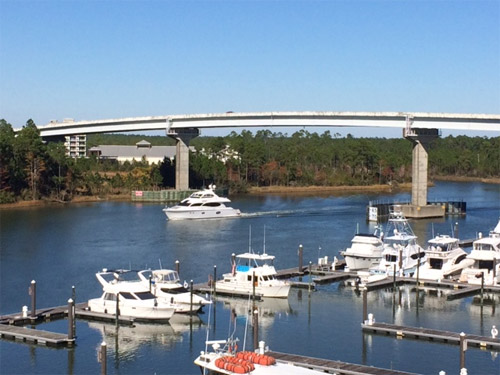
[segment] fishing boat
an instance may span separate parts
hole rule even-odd
[[[419,277],[420,279],[435,280],[439,280],[452,277],[461,273],[463,269],[472,265],[473,261],[467,258],[467,252],[460,247],[458,239],[447,235],[439,235],[429,240],[427,248],[425,250],[426,258],[426,262],[419,267],[418,272],[414,273],[413,277]]]
[[[351,246],[340,253],[345,259],[347,268],[346,271],[351,271],[366,270],[379,264],[382,257],[383,243],[378,232],[378,227],[373,234],[369,234],[357,233],[351,241]]]
[[[393,276],[395,271],[398,276],[412,276],[415,272],[420,260],[420,264],[425,263],[425,252],[423,248],[417,244],[417,239],[408,221],[402,213],[402,208],[399,204],[390,208],[389,216],[386,231],[387,236],[383,237],[384,248],[382,254],[382,258],[379,264],[369,269],[372,274],[385,274],[389,276]]]
[[[470,284],[480,285],[482,282],[486,285],[497,285],[500,281],[500,219],[499,222],[495,228],[490,232],[488,237],[481,237],[473,242],[473,248],[467,259],[472,260],[473,262],[472,266],[463,270],[460,276],[460,281],[469,283]]]
[[[177,271],[165,269],[159,269],[157,270],[143,270],[138,272],[139,279],[148,285],[151,292],[153,294],[158,298],[176,305],[175,313],[195,313],[200,311],[204,306],[212,303],[212,302],[200,296],[191,293],[189,286],[185,281],[182,285]]]
[[[152,294],[147,286],[140,280],[127,280],[122,275],[130,273],[130,271],[118,270],[109,271],[106,269],[95,274],[103,289],[103,293],[100,298],[96,298],[88,300],[88,309],[92,311],[112,315],[119,315],[133,318],[139,321],[168,321],[174,314],[176,307],[173,303],[160,300]]]
[[[264,340],[259,342],[259,348],[256,352],[250,351],[237,351],[238,347],[238,339],[230,339],[226,340],[206,340],[206,350],[201,352],[199,356],[193,362],[200,367],[202,374],[224,374],[228,375],[239,374],[266,375],[276,374],[277,375],[310,375],[325,374],[324,370],[307,368],[305,364],[294,363],[289,361],[280,361],[267,354],[268,348],[266,348]]]
[[[175,206],[165,207],[163,210],[169,220],[209,219],[224,218],[232,218],[241,216],[240,210],[225,205],[231,202],[227,197],[219,197],[215,192],[216,185],[210,185],[208,189],[206,189],[192,193],[189,197],[183,200]]]
[[[217,293],[232,295],[243,296],[255,295],[260,297],[281,298],[288,298],[291,285],[286,281],[276,279],[277,273],[273,264],[276,257],[265,253],[261,254],[256,254],[252,252],[247,252],[239,255],[232,254],[232,269],[230,273],[226,273],[221,280],[217,280],[215,285]]]

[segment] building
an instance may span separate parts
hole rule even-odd
[[[133,161],[142,161],[143,159],[150,164],[154,163],[158,164],[167,158],[173,161],[176,154],[176,146],[152,146],[149,142],[142,140],[134,146],[112,145],[100,145],[89,149],[88,154],[97,156],[100,159],[115,160],[120,163],[124,163],[126,161],[132,162]],[[190,147],[191,151],[195,151],[193,147]]]
[[[65,136],[65,140],[64,144],[66,149],[66,154],[68,157],[77,158],[86,157],[86,135],[72,135],[70,136]]]

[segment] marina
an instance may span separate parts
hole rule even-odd
[[[0,233],[6,244],[1,253],[2,275],[1,326],[27,326],[36,323],[36,329],[68,336],[67,300],[71,297],[75,302],[76,344],[67,350],[50,351],[42,345],[20,344],[7,338],[0,341],[2,372],[15,366],[17,373],[41,372],[60,373],[97,373],[100,366],[95,350],[106,340],[109,373],[138,373],[164,371],[175,374],[190,374],[200,371],[192,362],[204,348],[204,340],[228,335],[228,321],[241,339],[248,330],[246,347],[240,342],[241,350],[253,350],[252,342],[256,337],[272,344],[271,353],[301,357],[298,362],[335,361],[365,373],[371,369],[408,373],[459,373],[459,353],[455,345],[429,344],[429,340],[398,340],[395,334],[365,332],[360,325],[363,314],[363,288],[359,285],[346,286],[345,282],[356,279],[356,274],[337,269],[343,260],[339,252],[349,246],[354,234],[353,229],[359,221],[360,232],[371,233],[374,226],[364,221],[365,196],[298,198],[269,197],[263,198],[231,197],[234,206],[251,215],[236,220],[192,221],[166,221],[159,204],[106,202],[53,209],[42,208],[24,211],[2,212],[3,225]],[[210,299],[211,287],[207,280],[214,279],[214,267],[218,280],[231,269],[231,253],[243,253],[248,247],[248,227],[256,228],[253,243],[262,243],[262,227],[267,227],[266,242],[276,259],[276,277],[290,279],[291,288],[288,298],[271,301],[262,297],[250,302],[244,298],[221,297],[217,292],[213,303],[198,316],[187,316],[184,323],[143,324],[124,315],[117,326],[114,314],[101,315],[85,309],[85,302],[103,292],[93,275],[104,266],[144,270],[160,263],[179,272],[180,284],[206,287],[198,294]],[[493,325],[499,325],[496,306],[500,303],[498,286],[484,285],[469,285],[450,280],[427,280],[397,276],[367,286],[366,309],[381,322],[407,328],[414,327],[488,337]],[[458,223],[460,238],[478,238],[479,231],[485,235],[496,223],[500,208],[495,200],[498,190],[482,184],[446,184],[440,191],[461,195],[462,190],[476,194],[467,207],[467,216],[452,219],[412,221],[412,227],[421,244],[432,238],[431,225],[436,233],[450,233],[450,227]],[[479,369],[496,374],[499,365],[496,348],[471,345],[466,353],[466,366],[471,374]],[[33,279],[37,281],[36,317],[31,317],[30,295],[25,291]],[[253,303],[259,314],[257,322],[244,316]],[[31,229],[21,235],[17,229],[20,222]],[[415,360],[415,352],[429,359],[425,363]],[[30,306],[24,318],[22,309],[23,305]],[[302,244],[302,261],[298,256]],[[9,353],[15,353],[15,364]],[[57,266],[51,261],[56,255]],[[45,306],[59,306],[51,310]]]

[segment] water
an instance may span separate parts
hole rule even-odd
[[[246,251],[250,246],[257,252],[263,250],[265,229],[265,246],[268,253],[276,255],[276,268],[297,267],[297,249],[301,243],[304,247],[304,264],[327,255],[331,259],[349,245],[358,225],[361,231],[372,231],[374,226],[364,221],[367,201],[378,199],[409,199],[409,193],[395,195],[368,194],[312,197],[299,196],[233,197],[233,205],[245,213],[244,218],[211,221],[167,222],[161,205],[108,202],[1,211],[0,294],[0,313],[20,312],[22,305],[31,305],[27,291],[32,279],[37,280],[37,308],[66,305],[75,285],[77,303],[101,295],[101,289],[94,275],[101,268],[135,268],[155,267],[173,268],[176,260],[180,261],[181,278],[198,282],[206,281],[216,265],[218,274],[230,270],[230,254]],[[242,346],[245,335],[247,300],[226,298],[217,302],[215,312],[207,310],[194,321],[178,319],[167,325],[140,325],[116,328],[111,324],[77,320],[77,346],[73,349],[53,349],[0,339],[0,374],[83,374],[100,372],[96,351],[104,339],[108,345],[108,374],[198,374],[199,370],[192,361],[203,350],[208,328],[210,339],[225,339],[234,328]],[[319,287],[314,293],[293,289],[288,300],[260,302],[259,335],[273,350],[420,373],[437,374],[441,369],[452,375],[459,372],[459,346],[375,335],[363,334],[360,327],[362,316],[362,298],[352,288],[332,284]],[[369,310],[378,321],[477,334],[488,335],[493,324],[500,326],[498,308],[499,296],[488,297],[486,305],[481,309],[478,299],[472,297],[451,301],[446,300],[445,292],[421,291],[418,300],[414,288],[403,287],[395,293],[390,289],[368,293]],[[441,182],[429,190],[430,200],[467,200],[467,216],[411,222],[421,245],[435,233],[449,234],[458,222],[459,238],[471,238],[494,227],[500,215],[500,190],[498,185]],[[471,374],[500,374],[500,359],[494,353],[470,347],[466,354],[466,364]],[[36,326],[40,329],[67,333],[67,320],[59,320]],[[246,343],[248,349],[253,344],[252,329],[249,325]],[[232,321],[232,309],[237,315]]]

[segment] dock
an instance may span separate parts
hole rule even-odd
[[[0,338],[9,338],[16,341],[20,341],[43,345],[62,346],[60,345],[69,346],[73,346],[75,339],[68,339],[68,335],[57,333],[34,329],[10,325],[1,324],[0,327]]]
[[[393,335],[399,338],[405,338],[426,339],[432,341],[441,341],[447,343],[460,344],[460,333],[431,329],[403,326],[385,323],[375,323],[370,324],[362,323],[362,331],[380,334]],[[468,345],[491,350],[500,351],[500,339],[491,337],[466,334],[465,338],[468,344]]]
[[[291,364],[296,366],[320,371],[327,374],[350,375],[359,375],[363,374],[374,375],[411,375],[412,373],[405,372],[389,369],[385,369],[362,365],[346,363],[344,362],[317,358],[271,351],[265,353],[275,358],[279,362]]]

